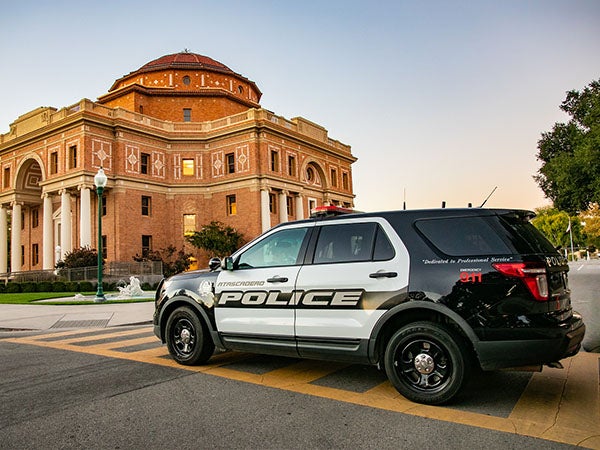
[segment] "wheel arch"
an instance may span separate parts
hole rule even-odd
[[[184,306],[190,307],[204,324],[209,332],[211,338],[216,346],[222,346],[209,315],[209,314],[204,306],[199,304],[190,297],[180,295],[169,299],[164,305],[161,310],[158,319],[160,330],[161,342],[166,343],[166,327],[169,316],[178,308]]]
[[[468,323],[460,316],[442,305],[436,303],[419,301],[419,302],[404,303],[391,309],[379,319],[372,331],[369,346],[369,357],[373,363],[381,362],[387,343],[395,332],[401,327],[407,324],[424,320],[447,325],[461,336],[478,361],[479,357],[477,350],[479,339]]]

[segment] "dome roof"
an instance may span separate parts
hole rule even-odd
[[[174,68],[183,69],[207,69],[225,72],[234,73],[232,70],[225,65],[209,57],[191,52],[187,51],[166,55],[149,62],[133,73],[135,73]]]

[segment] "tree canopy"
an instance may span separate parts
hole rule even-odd
[[[552,207],[543,207],[535,210],[536,216],[532,221],[533,225],[544,234],[549,241],[556,247],[569,248],[571,235],[573,236],[574,245],[579,245],[583,243],[582,229],[580,221],[578,217],[570,217],[568,213],[564,211],[560,211]],[[569,224],[572,226],[569,231]]]
[[[243,235],[233,228],[225,225],[218,221],[212,221],[210,224],[202,226],[201,231],[196,231],[186,239],[196,247],[205,250],[211,256],[217,256],[221,258],[229,255],[239,248],[243,244],[244,240]]]
[[[569,91],[560,108],[572,118],[566,123],[555,123],[551,131],[542,133],[541,138],[538,142],[538,152],[537,157],[543,164],[534,178],[546,196],[551,200],[557,209],[566,211],[572,214],[586,210],[594,203],[600,203],[600,79],[592,82],[580,92],[575,90]]]

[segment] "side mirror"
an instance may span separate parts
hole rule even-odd
[[[231,271],[233,270],[234,266],[233,258],[230,256],[229,256],[225,258],[221,266],[222,268],[226,270]]]
[[[208,264],[209,269],[212,271],[214,271],[220,268],[222,264],[221,260],[217,257],[212,257],[214,258],[211,258]]]

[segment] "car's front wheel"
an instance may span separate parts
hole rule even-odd
[[[466,381],[470,369],[469,354],[461,338],[453,332],[440,324],[423,321],[406,325],[401,328],[392,336],[387,345],[384,358],[386,373],[390,381],[399,392],[408,399],[416,402],[435,405],[447,402],[457,394]]]
[[[214,344],[208,335],[208,331],[195,312],[188,307],[178,307],[170,316],[167,322],[166,329],[166,341],[168,349],[173,358],[179,363],[185,365],[193,365],[205,363],[212,355],[214,351]]]

